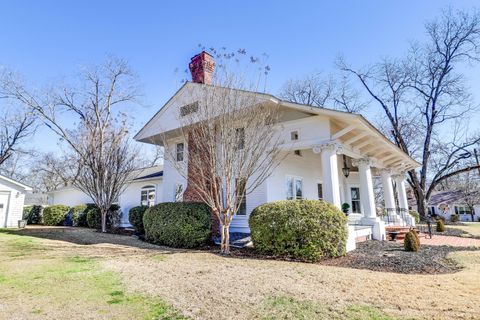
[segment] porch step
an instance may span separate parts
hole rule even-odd
[[[397,233],[395,239],[398,241],[402,241],[405,239],[405,235],[410,231],[410,227],[392,226],[386,226],[385,229],[387,237],[387,240],[392,240],[392,233],[396,232]],[[418,230],[414,230],[418,233],[416,234],[420,234]]]

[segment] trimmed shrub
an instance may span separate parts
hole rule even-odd
[[[253,210],[249,220],[252,240],[255,248],[260,252],[277,256],[285,256],[307,261],[317,261],[323,258],[343,256],[346,252],[346,242],[348,234],[347,227],[347,218],[345,214],[332,204],[321,200],[284,200],[263,204]]]
[[[34,205],[32,206],[28,206],[24,207],[22,219],[27,220],[27,224],[41,224],[42,222],[42,217],[43,207],[39,205]]]
[[[97,229],[101,229],[101,213],[97,206],[93,204],[87,204],[87,207],[84,212],[86,213],[87,224],[89,228]],[[107,229],[112,229],[118,226],[120,222],[121,211],[119,205],[113,204],[110,208],[107,214]]]
[[[46,225],[51,226],[55,226],[64,225],[65,219],[69,211],[69,207],[65,205],[50,205],[52,206],[47,206],[43,211],[43,223]]]
[[[83,227],[87,227],[87,218],[86,213],[87,205],[85,204],[82,204],[72,207],[71,210],[73,226]]]
[[[129,220],[130,224],[134,227],[135,231],[140,234],[144,234],[145,233],[143,221],[143,218],[145,211],[150,207],[146,206],[136,206],[138,207],[134,207],[129,210]]]
[[[211,214],[207,205],[202,203],[184,202],[172,202],[168,203],[161,203],[147,209],[144,214],[143,219],[146,240],[156,244],[180,248],[194,248],[206,244],[210,238],[211,234]]]
[[[440,220],[437,220],[436,225],[436,231],[439,232],[444,232],[445,230],[445,225],[443,220],[442,219],[438,219]]]
[[[457,214],[452,214],[450,218],[450,221],[453,222],[457,222],[461,219],[459,219],[459,215]]]
[[[420,247],[420,243],[418,237],[418,236],[415,231],[416,230],[410,230],[405,236],[404,241],[404,245],[405,251],[409,251],[416,252],[418,251]]]
[[[420,215],[417,211],[413,210],[409,210],[409,214],[413,217],[414,217],[416,224],[420,223]]]

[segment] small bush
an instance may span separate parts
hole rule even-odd
[[[42,223],[42,219],[43,207],[39,205],[34,205],[32,206],[28,206],[24,207],[22,219],[27,220],[27,224],[40,224]]]
[[[347,217],[337,208],[328,202],[315,200],[286,200],[263,204],[253,210],[249,220],[252,240],[256,250],[261,252],[278,256],[286,256],[307,261],[317,261],[323,258],[343,256],[345,252],[348,233],[347,228]]]
[[[148,208],[148,206],[136,206],[138,207],[134,207],[129,210],[129,220],[130,224],[134,227],[135,231],[140,234],[144,234],[145,233],[143,221],[143,217],[145,212]]]
[[[409,214],[413,217],[414,217],[415,221],[416,224],[420,223],[420,215],[417,211],[413,210],[409,210]]]
[[[97,206],[93,204],[87,204],[87,207],[84,212],[86,213],[87,224],[89,228],[97,229],[101,229],[102,226],[101,221],[101,213]],[[120,222],[120,218],[121,214],[120,206],[113,204],[110,208],[107,214],[107,229],[112,229],[118,226]]]
[[[453,222],[457,222],[461,219],[459,219],[459,215],[457,214],[452,214],[450,218],[450,221]]]
[[[418,236],[415,231],[416,230],[410,230],[405,236],[404,243],[404,247],[406,251],[411,251],[416,252],[419,250],[420,244],[418,237]]]
[[[87,218],[86,213],[87,205],[85,204],[81,204],[75,206],[71,208],[72,220],[73,226],[83,227],[87,227]]]
[[[46,225],[51,226],[55,226],[64,225],[65,220],[67,213],[68,215],[69,207],[65,205],[50,205],[52,206],[47,206],[43,211],[43,223]]]
[[[445,225],[443,220],[442,219],[438,219],[440,220],[437,220],[436,225],[436,231],[439,232],[444,232],[445,230]]]
[[[147,209],[143,216],[143,220],[146,240],[150,242],[171,247],[186,248],[194,248],[206,244],[211,235],[211,214],[208,206],[202,203],[180,202],[175,202],[171,203],[161,203]]]

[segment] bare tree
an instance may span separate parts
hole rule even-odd
[[[220,68],[216,73],[212,85],[195,84],[189,95],[195,102],[183,116],[178,115],[181,126],[181,136],[188,146],[184,152],[185,161],[179,161],[173,140],[164,137],[165,157],[188,182],[184,195],[185,200],[194,200],[204,202],[209,206],[221,227],[221,253],[230,254],[229,230],[232,220],[244,203],[245,198],[265,182],[280,161],[278,146],[281,142],[277,122],[279,114],[277,106],[269,104],[267,100],[255,92],[258,84],[246,85],[238,73],[232,74],[225,68],[225,64],[216,60]]]
[[[103,65],[84,71],[79,80],[78,85],[71,88],[63,86],[51,89],[47,95],[39,96],[28,90],[12,76],[4,79],[2,87],[4,95],[21,102],[36,114],[41,117],[47,126],[65,143],[67,147],[65,156],[71,159],[71,170],[74,174],[73,185],[89,196],[98,207],[102,216],[102,232],[106,232],[106,224],[108,211],[112,204],[116,202],[126,186],[126,182],[130,179],[135,168],[136,153],[132,149],[128,141],[128,124],[122,107],[131,107],[131,103],[135,101],[136,95],[136,87],[133,75],[125,61],[118,59],[111,59]],[[76,126],[69,128],[65,123],[65,115],[74,116],[77,122]]]
[[[291,102],[325,108],[329,107],[338,110],[353,113],[357,113],[365,109],[367,105],[361,98],[360,94],[350,83],[348,77],[343,76],[339,81],[333,76],[324,77],[321,73],[313,73],[300,79],[288,80],[282,88],[279,96],[283,99]]]
[[[340,65],[342,70],[355,76],[371,98],[381,107],[390,125],[391,136],[400,149],[421,161],[422,166],[419,172],[412,170],[408,171],[409,183],[414,191],[420,214],[425,216],[427,212],[427,202],[436,186],[449,177],[475,169],[477,166],[461,165],[463,161],[473,155],[468,149],[480,141],[480,136],[471,133],[463,139],[459,140],[454,137],[441,135],[440,131],[460,118],[469,114],[473,109],[470,105],[470,98],[462,77],[456,70],[462,63],[475,61],[479,59],[480,22],[478,13],[454,12],[449,8],[442,13],[440,18],[425,25],[430,40],[424,45],[412,47],[411,54],[404,60],[385,60],[365,70],[355,70],[341,60]],[[442,159],[437,161],[437,168],[432,169],[432,153],[435,139],[449,145],[447,155]]]
[[[33,135],[36,127],[35,124],[35,119],[32,112],[23,110],[21,107],[19,111],[13,112],[6,106],[1,106],[2,114],[0,117],[0,167],[5,164],[6,161],[24,152],[21,146],[27,139]]]

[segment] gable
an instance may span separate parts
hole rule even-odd
[[[21,192],[31,191],[33,189],[32,188],[19,182],[1,175],[0,176],[0,191],[8,191],[13,190]]]

